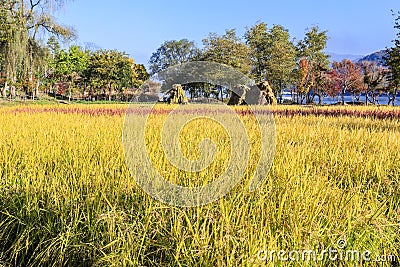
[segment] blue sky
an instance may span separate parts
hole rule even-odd
[[[116,0],[112,1],[96,0],[76,0],[67,4],[58,15],[59,21],[63,24],[74,26],[79,34],[78,44],[83,45],[87,42],[95,43],[99,48],[124,50],[131,55],[137,63],[147,64],[151,55],[164,41],[169,40],[186,38],[196,42],[200,47],[202,39],[212,32],[220,34],[224,33],[225,29],[236,28],[238,34],[243,35],[246,28],[253,25],[258,21],[262,21],[269,25],[280,24],[289,29],[292,36],[298,39],[302,38],[306,29],[316,24],[322,29],[327,30],[329,38],[327,51],[336,53],[364,55],[390,46],[396,32],[393,28],[394,20],[390,10],[400,10],[400,0],[363,1],[353,0],[319,1],[303,0],[259,1],[253,0],[243,1],[220,1],[216,0],[190,1],[173,0],[169,1],[150,1]]]

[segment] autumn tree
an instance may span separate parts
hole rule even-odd
[[[353,100],[354,103],[354,95],[361,93],[362,89],[362,83],[361,68],[348,59],[345,59],[340,62],[333,62],[333,68],[337,73],[340,86],[341,90],[341,103],[344,104],[344,97],[346,92],[351,92]]]
[[[134,63],[133,68],[132,87],[138,88],[144,84],[149,78],[150,76],[145,67],[143,64],[135,64]]]
[[[366,99],[365,98],[365,103],[368,104],[368,102],[375,104],[377,104],[378,100],[377,98],[380,94],[382,92],[386,90],[386,85],[385,87],[386,80],[388,73],[388,69],[382,66],[377,65],[377,63],[373,62],[364,61],[359,64],[361,71],[363,79],[364,90]],[[389,103],[390,105],[390,100]]]
[[[321,89],[323,93],[331,97],[337,97],[341,92],[341,87],[340,79],[338,73],[335,69],[331,70],[323,71],[322,76],[321,85]],[[320,98],[319,104],[323,103],[322,102],[322,99]]]
[[[297,78],[297,91],[298,103],[302,103],[304,98],[308,95],[311,89],[314,85],[315,77],[310,69],[311,67],[309,62],[306,57],[304,57],[299,60],[298,69],[295,74],[296,74]]]
[[[154,80],[147,80],[138,88],[134,90],[133,99],[137,102],[153,102],[158,101],[159,97],[158,93],[159,94],[161,90],[161,83],[153,81]]]

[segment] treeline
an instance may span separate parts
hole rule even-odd
[[[67,49],[61,49],[60,42],[66,43],[76,39],[76,33],[72,28],[58,24],[54,18],[54,14],[65,2],[61,0],[0,0],[0,94],[2,98],[14,99],[19,98],[30,98],[35,99],[41,93],[45,93],[66,98],[90,99],[129,100],[135,92],[131,88],[138,88],[149,77],[143,65],[136,64],[126,53],[114,50],[98,50],[84,49],[78,46],[71,46]]]
[[[197,47],[195,43],[186,39],[167,41],[160,46],[150,59],[150,73],[154,74],[174,65],[192,61],[213,61],[231,66],[251,77],[257,82],[268,81],[273,87],[275,95],[280,98],[284,90],[292,93],[292,102],[301,103],[312,103],[317,101],[321,104],[325,96],[340,97],[343,104],[345,94],[352,94],[354,102],[359,102],[362,93],[366,95],[365,101],[374,104],[378,103],[378,96],[385,93],[388,97],[388,104],[394,104],[400,81],[399,58],[400,36],[398,35],[394,47],[387,50],[388,57],[386,58],[387,66],[380,66],[372,62],[363,62],[356,64],[347,59],[330,64],[329,55],[325,53],[328,38],[327,32],[314,27],[306,31],[304,39],[297,41],[291,37],[288,30],[280,25],[274,25],[269,28],[265,23],[261,22],[247,29],[243,37],[237,35],[234,29],[228,30],[222,35],[211,33],[204,39],[202,48]],[[214,85],[198,83],[184,86],[191,98],[211,98],[222,99],[230,95],[229,90]],[[395,27],[400,30],[399,23],[400,19],[396,18]]]
[[[166,41],[152,55],[149,61],[150,74],[154,74],[174,65],[192,61],[211,61],[228,65],[253,78],[256,82],[267,81],[271,84],[275,94],[279,100],[283,91],[290,91],[293,96],[293,102],[302,103],[322,102],[325,96],[340,97],[344,103],[344,95],[350,93],[355,101],[359,101],[361,94],[366,94],[366,102],[377,103],[377,97],[384,92],[388,97],[388,103],[394,104],[400,81],[400,13],[396,13],[395,28],[399,31],[392,48],[387,49],[386,67],[369,62],[363,62],[356,64],[349,60],[330,64],[329,57],[325,52],[328,38],[327,32],[316,27],[307,30],[302,40],[296,40],[291,37],[288,30],[279,24],[268,27],[263,21],[246,29],[244,36],[238,36],[234,28],[221,35],[210,33],[204,40],[201,49],[188,39]],[[114,50],[97,50],[71,46],[67,49],[62,49],[60,43],[66,43],[76,38],[76,33],[72,28],[58,24],[53,17],[66,0],[0,0],[0,97],[9,99],[22,98],[36,98],[41,92],[68,99],[113,100],[128,100],[134,96],[140,101],[159,99],[157,93],[152,91],[153,86],[146,84],[141,90],[137,90],[149,76],[144,66],[136,63],[126,53]],[[208,98],[225,99],[230,96],[229,89],[216,85],[198,83],[183,86],[192,99],[201,97]],[[140,98],[138,94],[146,96]]]
[[[67,96],[69,101],[73,95],[77,99],[83,99],[92,101],[97,100],[110,100],[128,101],[139,92],[137,89],[150,77],[142,64],[135,64],[133,59],[129,57],[126,53],[115,50],[97,50],[93,51],[76,46],[70,46],[68,50],[62,50],[55,38],[51,37],[48,42],[48,46],[51,52],[52,57],[49,61],[49,68],[45,75],[45,79],[43,86],[46,93],[57,95]]]

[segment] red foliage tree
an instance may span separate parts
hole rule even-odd
[[[353,99],[353,103],[355,94],[361,93],[363,84],[363,81],[360,67],[356,65],[351,61],[347,59],[345,59],[340,62],[333,62],[333,69],[337,72],[339,83],[340,89],[341,87],[341,92],[342,104],[344,104],[344,93],[348,92],[352,93]]]
[[[324,72],[322,76],[322,89],[327,95],[331,97],[335,97],[339,95],[341,92],[341,84],[339,78],[339,76],[336,70],[330,70],[325,72]]]

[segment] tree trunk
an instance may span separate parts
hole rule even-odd
[[[307,105],[312,104],[312,100],[313,102],[312,97],[310,90],[306,95],[306,103]]]
[[[37,99],[39,95],[39,90],[40,82],[38,79],[35,87],[35,95]]]
[[[6,77],[6,81],[3,88],[2,93],[3,98],[7,98],[7,87],[9,87],[8,80],[10,76],[10,74],[7,70]]]
[[[396,91],[395,89],[393,93],[389,92],[387,92],[388,100],[388,105],[392,104],[392,106],[395,106],[395,101],[397,93],[397,89]]]
[[[72,79],[70,83],[68,83],[68,102],[70,103],[72,96],[72,92],[73,82]]]
[[[374,97],[374,103],[379,105],[379,100],[378,99],[379,95],[375,94]]]
[[[10,88],[10,98],[13,99],[16,97],[16,89],[14,85],[11,85]]]
[[[318,105],[322,105],[322,98],[320,94],[316,93],[314,93],[313,98],[313,103],[316,96],[317,98],[318,96]]]
[[[5,98],[7,97],[7,91],[6,91],[8,84],[8,82],[6,81],[2,90],[2,97]]]
[[[344,104],[344,98],[345,90],[343,87],[341,94],[341,100],[343,106]]]
[[[355,98],[357,102],[360,102],[361,93],[360,93],[356,95]]]

